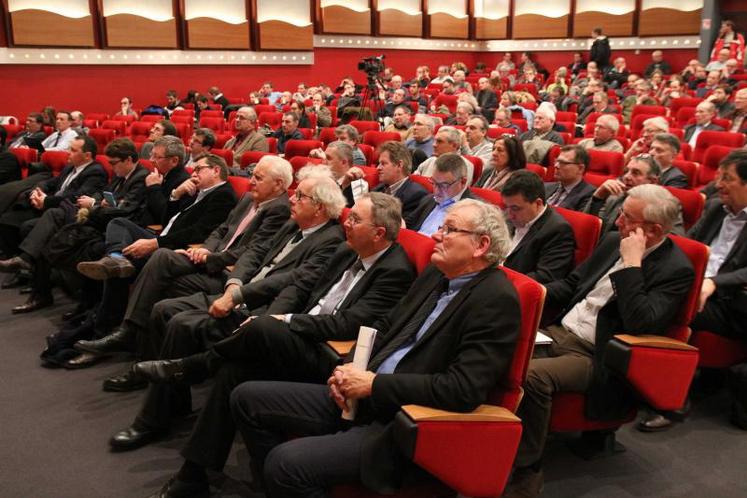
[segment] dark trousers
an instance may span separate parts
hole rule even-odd
[[[729,338],[736,339],[747,340],[747,310],[738,310],[723,300],[719,299],[717,295],[713,295],[706,302],[704,309],[696,315],[691,324],[692,331],[706,330]]]
[[[553,395],[557,392],[585,392],[590,385],[593,371],[592,357],[594,350],[594,345],[582,339],[560,326],[554,325],[547,328],[547,333],[554,340],[548,351],[548,357],[532,359],[529,366],[525,387],[525,394],[519,407],[517,414],[522,420],[523,430],[521,442],[515,463],[519,468],[537,463],[542,457],[549,428]]]
[[[114,252],[120,252],[125,248],[137,240],[142,239],[152,239],[157,237],[154,233],[125,218],[115,218],[107,225],[105,238],[106,242],[106,253],[110,254]]]
[[[276,382],[254,382],[243,383],[233,391],[230,403],[232,414],[250,454],[254,469],[263,476],[267,498],[319,498],[328,496],[327,489],[335,485],[359,482],[361,462],[361,448],[364,430],[363,426],[350,427],[340,418],[340,411],[328,396],[328,387],[324,385]],[[289,434],[298,438],[288,441]]]
[[[215,294],[222,291],[225,279],[222,273],[211,275],[205,274],[203,268],[192,263],[187,256],[175,252],[169,249],[161,248],[152,254],[138,276],[132,288],[124,319],[126,325],[134,327],[139,333],[148,334],[150,318],[156,303],[164,299],[190,295],[197,292],[203,291],[209,294]],[[150,354],[144,357],[153,357],[160,352],[160,341],[156,346],[150,349]]]
[[[52,208],[45,211],[40,218],[34,220],[33,226],[29,232],[23,239],[19,246],[20,250],[30,256],[35,260],[39,258],[42,252],[53,236],[60,228],[66,224],[74,221],[68,213],[68,212],[61,208]]]

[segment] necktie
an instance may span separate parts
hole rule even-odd
[[[236,229],[229,241],[223,249],[224,252],[229,249],[232,245],[238,238],[245,231],[247,227],[251,222],[257,212],[256,208],[253,204],[252,206],[244,217],[239,224]]]
[[[417,333],[436,306],[440,297],[448,288],[448,280],[443,277],[437,284],[433,290],[426,298],[407,323],[402,328],[399,333],[372,358],[369,364],[369,371],[377,371],[381,365],[385,363],[393,354],[403,348],[411,348],[415,341]]]
[[[361,259],[357,259],[353,265],[347,270],[333,291],[329,292],[326,296],[318,314],[322,315],[329,314],[334,314],[334,312],[347,294],[355,278],[359,272],[364,269]]]
[[[288,241],[285,245],[275,256],[269,263],[262,267],[262,269],[251,279],[250,283],[262,280],[273,270],[275,266],[285,258],[298,244],[303,238],[302,230],[298,230],[292,239]]]
[[[61,137],[61,133],[59,132],[57,132],[57,135],[55,140],[52,146],[54,148],[55,146],[56,148],[59,143]]]

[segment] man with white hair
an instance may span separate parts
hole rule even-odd
[[[445,123],[447,125],[453,126],[454,125],[462,126],[466,126],[468,118],[476,112],[474,108],[469,102],[461,101],[457,105],[454,115],[447,119]]]
[[[536,112],[533,125],[533,129],[521,134],[519,137],[525,152],[527,162],[541,164],[544,162],[550,149],[555,145],[564,145],[562,137],[556,132],[552,130],[557,116],[549,109],[544,108]]]
[[[434,122],[432,118],[425,114],[416,114],[412,123],[410,137],[405,143],[407,147],[413,154],[414,161],[415,157],[414,151],[418,151],[427,158],[433,155],[434,143],[434,138],[433,134],[434,128]]]
[[[713,60],[706,65],[705,69],[710,72],[713,71],[717,71],[719,72],[723,70],[727,62],[731,55],[730,49],[724,48],[718,52],[716,60]]]
[[[475,409],[508,371],[519,329],[516,292],[503,271],[496,266],[505,257],[508,239],[506,226],[498,208],[478,201],[461,201],[452,208],[442,226],[433,237],[436,242],[432,263],[413,284],[406,297],[373,327],[379,330],[366,371],[349,363],[330,369],[327,386],[280,382],[248,382],[234,390],[231,402],[233,416],[249,450],[257,479],[263,475],[267,496],[324,496],[327,483],[361,484],[378,493],[393,491],[414,472],[412,465],[397,449],[391,435],[395,415],[404,404],[417,403],[437,409],[465,412]],[[341,411],[347,401],[362,400],[352,423],[341,419]],[[275,416],[263,417],[270,406],[284,406]],[[301,436],[289,442],[285,434]],[[321,431],[308,431],[312,427],[324,427]]]
[[[253,151],[268,152],[269,146],[264,135],[256,131],[257,114],[253,107],[246,106],[240,108],[237,112],[235,118],[235,123],[236,135],[227,141],[224,146],[224,149],[229,150],[233,153],[233,159],[232,168],[241,168],[241,157],[244,152]]]
[[[705,101],[700,103],[696,106],[695,115],[695,123],[684,127],[684,141],[688,143],[694,148],[697,143],[697,138],[702,131],[724,131],[723,127],[712,123],[712,119],[716,116],[716,110],[715,105],[711,102]]]
[[[450,67],[447,65],[440,65],[437,72],[437,76],[430,81],[430,84],[439,84],[443,83],[443,81],[447,79],[451,79],[450,72]]]
[[[586,107],[586,108],[578,117],[578,123],[582,124],[586,124],[589,115],[595,112],[602,114],[616,114],[617,110],[609,105],[609,97],[606,92],[600,91],[592,94],[592,101],[591,105]]]
[[[666,118],[659,116],[646,119],[643,123],[643,127],[639,138],[632,143],[629,149],[625,152],[624,159],[625,165],[634,157],[639,155],[648,153],[654,136],[658,133],[669,133],[669,124]]]
[[[640,185],[630,190],[616,221],[619,230],[604,237],[588,260],[564,279],[546,284],[548,307],[564,310],[545,331],[553,340],[548,352],[548,357],[531,360],[525,385],[525,395],[517,414],[521,419],[524,430],[516,459],[513,480],[504,496],[510,498],[539,496],[543,482],[541,462],[548,431],[554,393],[571,391],[586,393],[586,415],[593,419],[610,420],[626,415],[633,401],[633,395],[608,372],[602,360],[606,346],[615,334],[623,332],[634,335],[664,333],[680,309],[692,285],[695,273],[687,256],[667,236],[679,214],[679,204],[674,196],[662,187],[655,185]]]
[[[451,153],[455,153],[460,154],[463,140],[462,135],[459,130],[450,126],[443,126],[437,131],[434,141],[433,155],[420,164],[414,173],[421,176],[432,177],[437,158],[444,154]],[[467,186],[471,185],[474,173],[474,166],[472,162],[462,156],[467,172]]]
[[[579,144],[586,149],[590,149],[606,151],[623,152],[623,147],[616,138],[620,124],[618,120],[615,116],[606,113],[598,118],[594,125],[594,134],[593,138],[588,138],[580,141]]]

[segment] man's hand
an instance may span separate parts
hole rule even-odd
[[[197,186],[195,182],[196,180],[192,178],[189,178],[172,191],[171,196],[175,199],[179,200],[182,196],[186,195],[193,196],[197,191]]]
[[[195,264],[204,264],[207,258],[212,252],[203,247],[198,248],[191,248],[186,250],[189,256],[191,261]]]
[[[344,401],[350,399],[359,399],[371,396],[373,381],[376,375],[372,372],[358,369],[350,363],[337,367],[328,381],[330,388],[330,395],[335,401],[342,408],[339,402],[341,399],[344,407]]]
[[[623,263],[627,266],[631,266],[640,267],[642,262],[643,255],[646,249],[646,238],[642,228],[638,227],[638,228],[620,241],[620,253]]]
[[[626,191],[626,187],[624,183],[616,179],[608,179],[593,193],[594,197],[601,199],[607,199],[610,195],[614,195],[618,196],[621,195]]]
[[[77,199],[76,203],[79,208],[92,208],[95,203],[95,199],[91,197],[84,195],[80,195]]]
[[[234,286],[232,285],[225,290],[224,295],[214,301],[207,312],[214,318],[222,318],[228,315],[235,306],[232,296],[231,291]]]
[[[352,182],[362,178],[365,174],[361,168],[357,167],[351,167],[344,176],[340,186],[344,189],[348,187]]]
[[[322,160],[326,160],[326,155],[322,148],[317,148],[310,151],[309,152],[309,157],[313,158],[317,158]]]
[[[154,185],[161,185],[163,182],[163,177],[158,170],[154,169],[153,171],[146,176],[145,182],[146,188]]]
[[[698,308],[698,312],[702,312],[709,297],[714,293],[716,289],[716,285],[712,279],[706,277],[703,281],[699,297]]]
[[[158,243],[156,239],[139,239],[123,249],[123,254],[131,259],[140,259],[145,257],[156,251],[158,248]]]

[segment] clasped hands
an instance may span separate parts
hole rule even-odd
[[[346,404],[346,400],[354,400],[371,396],[373,383],[376,374],[372,372],[359,369],[351,363],[349,363],[336,367],[327,382],[329,389],[329,396],[337,405],[341,410],[345,410],[349,408]]]
[[[37,187],[30,193],[29,197],[29,201],[34,208],[39,210],[43,209],[45,199],[47,195],[39,188]]]
[[[211,251],[203,247],[196,248],[180,249],[175,250],[176,253],[184,255],[190,259],[193,264],[205,264],[207,258],[211,253]]]

